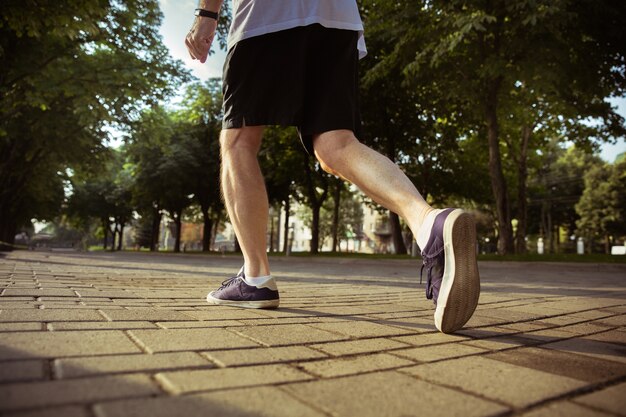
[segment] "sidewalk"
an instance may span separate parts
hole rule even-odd
[[[327,258],[271,258],[281,293],[280,310],[250,310],[208,305],[204,300],[206,293],[238,270],[241,260],[235,256],[161,255],[142,253],[15,252],[0,255],[0,416],[116,417],[147,416],[484,416],[626,416],[626,265],[609,265],[487,262],[480,265],[483,284],[479,307],[465,329],[452,336],[438,333],[432,322],[433,306],[424,296],[424,285],[419,285],[419,261]]]

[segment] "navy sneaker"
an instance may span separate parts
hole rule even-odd
[[[214,304],[226,305],[249,308],[277,308],[279,305],[279,294],[275,280],[272,278],[260,286],[251,285],[246,282],[243,267],[237,275],[224,281],[219,289],[211,292],[207,295],[207,302]]]
[[[443,333],[450,333],[462,328],[471,317],[477,305],[480,292],[480,282],[476,256],[476,233],[475,224],[472,216],[463,210],[449,208],[436,215],[429,239],[422,252],[423,263],[421,274],[426,270],[427,274],[426,293],[427,299],[433,299],[436,306],[434,317],[436,327]]]

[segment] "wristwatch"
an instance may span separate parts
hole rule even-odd
[[[195,16],[199,16],[211,18],[215,20],[219,19],[218,18],[218,13],[202,9],[195,9]]]

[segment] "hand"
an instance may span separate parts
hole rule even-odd
[[[214,38],[217,26],[217,21],[213,19],[205,17],[197,16],[190,30],[185,39],[185,44],[192,59],[198,59],[202,64],[206,61],[212,42]]]

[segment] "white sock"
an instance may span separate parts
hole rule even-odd
[[[423,251],[430,237],[431,232],[436,216],[444,210],[442,209],[435,209],[428,214],[425,218],[418,232],[416,237],[416,241],[421,251]]]
[[[244,280],[250,285],[253,285],[257,287],[261,287],[266,283],[272,279],[272,275],[266,275],[268,276],[252,277],[245,276]]]

